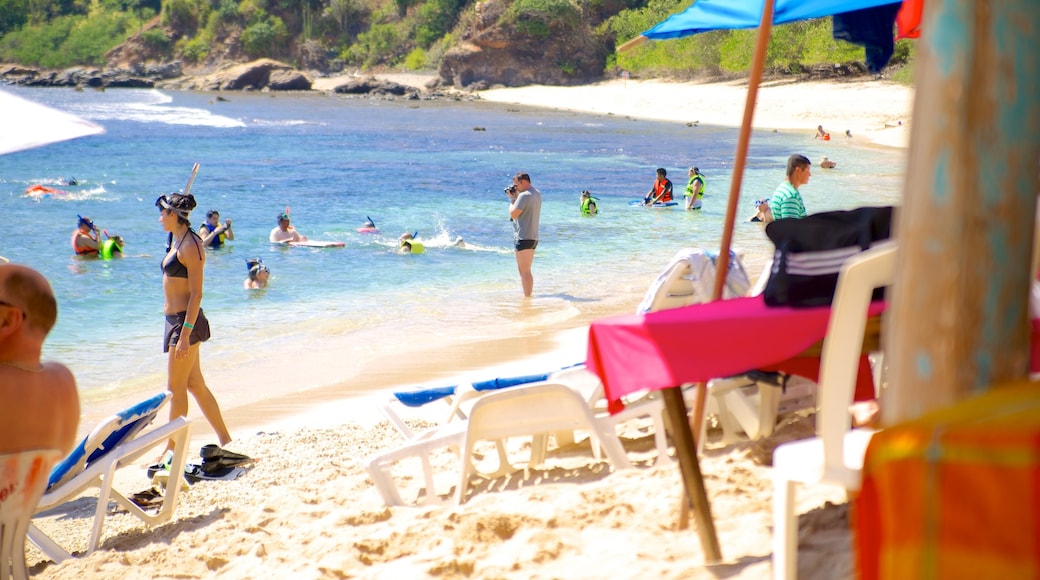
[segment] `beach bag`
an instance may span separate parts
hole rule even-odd
[[[847,259],[890,237],[892,206],[880,207],[865,207],[847,211],[822,212],[799,219],[780,219],[767,224],[765,232],[775,246],[774,260],[764,293],[765,304],[772,306],[812,307],[831,304],[836,287],[839,270]],[[873,299],[881,299],[884,291],[877,289]]]

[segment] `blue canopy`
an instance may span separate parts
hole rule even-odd
[[[695,0],[691,6],[682,12],[672,15],[641,35],[654,40],[674,39],[712,30],[757,28],[760,24],[764,8],[764,0]],[[855,10],[893,4],[900,4],[901,0],[896,1],[890,0],[775,0],[773,24],[781,24],[806,19],[823,17]]]

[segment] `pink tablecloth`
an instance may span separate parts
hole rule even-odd
[[[766,307],[762,296],[720,301],[638,315],[611,317],[595,321],[590,328],[586,366],[602,379],[607,398],[612,408],[618,408],[622,396],[645,389],[653,390],[735,375],[754,369],[781,368],[780,363],[796,357],[825,336],[831,307],[798,308]],[[882,301],[870,305],[869,316],[880,314],[886,308]]]

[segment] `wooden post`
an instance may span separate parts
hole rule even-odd
[[[886,335],[891,387],[881,394],[882,421],[886,424],[906,420],[988,389],[994,383],[1027,376],[1029,359],[1028,294],[1032,277],[1030,256],[1034,235],[1040,152],[1040,3],[1035,0],[930,0],[925,3],[922,37],[918,45],[916,92],[903,208],[896,216],[896,234],[900,247]]]

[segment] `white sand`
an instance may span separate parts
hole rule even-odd
[[[695,529],[676,530],[681,482],[676,463],[654,464],[653,437],[638,425],[626,431],[625,443],[638,468],[615,473],[591,458],[587,441],[550,452],[547,466],[476,484],[464,506],[385,508],[363,469],[365,458],[403,441],[375,409],[373,398],[345,400],[309,395],[315,409],[303,417],[265,413],[263,429],[234,429],[232,449],[262,459],[238,481],[198,483],[185,495],[173,521],[150,531],[125,513],[108,517],[98,552],[57,565],[43,564],[39,552],[29,551],[29,562],[43,578],[417,578],[764,578],[770,575],[772,490],[766,460],[777,441],[811,435],[811,425],[795,416],[766,443],[723,446],[710,438],[701,465],[725,562],[707,567]],[[812,132],[821,123],[839,140],[849,128],[854,138],[904,146],[913,90],[889,82],[769,84],[760,94],[755,127]],[[532,87],[483,91],[484,99],[536,106],[560,106],[597,113],[731,126],[739,126],[746,92],[740,83],[695,84],[629,80],[607,82],[585,87]],[[800,577],[832,580],[853,577],[843,489],[813,488],[800,494]],[[74,551],[85,548],[95,502],[87,496],[46,517],[39,526]],[[489,368],[487,376],[504,376],[502,353],[511,349],[502,345],[468,353]],[[458,463],[445,451],[436,456],[441,494],[449,494]],[[406,463],[396,472],[409,499],[416,499],[421,470]],[[139,491],[149,486],[141,469],[125,468],[118,479],[124,491]],[[446,356],[429,360],[431,379],[460,364]],[[584,349],[573,339],[564,356],[542,355],[540,368]],[[203,420],[194,421],[196,449],[211,438]],[[420,419],[437,420],[445,407],[420,415]],[[335,79],[321,79],[326,89],[335,86]],[[409,77],[418,87],[426,81]],[[293,412],[309,405],[291,405]]]

